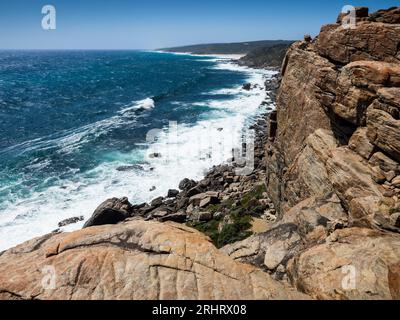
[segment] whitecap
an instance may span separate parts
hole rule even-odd
[[[145,99],[133,102],[130,106],[119,111],[120,114],[124,114],[129,113],[133,111],[142,110],[149,110],[155,108],[155,103],[153,99],[151,98],[147,98]]]
[[[255,70],[239,68],[246,73],[248,82],[252,83],[254,89],[247,92],[240,90],[239,94],[233,94],[226,100],[209,100],[200,102],[214,109],[194,125],[178,124],[177,130],[179,134],[171,137],[166,130],[162,130],[154,143],[142,145],[140,149],[130,153],[112,155],[111,160],[104,162],[94,169],[84,173],[76,172],[72,181],[61,180],[53,186],[41,192],[33,192],[28,199],[13,199],[13,203],[6,203],[0,211],[0,251],[37,236],[45,234],[58,228],[58,222],[67,218],[83,215],[86,221],[98,205],[107,198],[127,196],[132,203],[146,202],[156,197],[166,195],[168,189],[176,187],[183,178],[201,179],[210,167],[222,163],[232,156],[232,148],[239,145],[242,134],[242,130],[250,116],[255,116],[263,111],[260,105],[264,100],[266,95],[264,83],[271,73]],[[131,118],[132,110],[154,108],[154,101],[148,98],[143,100],[137,101],[114,116],[70,132],[62,138],[54,139],[51,143],[61,146],[64,152],[68,152],[93,138],[126,123]],[[146,162],[148,170],[140,170],[118,171],[118,167],[132,165],[139,162]],[[62,228],[63,232],[80,229],[85,221]],[[156,152],[161,154],[161,158],[152,158],[145,156]],[[220,68],[237,68],[221,61]],[[232,88],[220,89],[223,90],[232,90]],[[156,186],[153,192],[148,191]]]

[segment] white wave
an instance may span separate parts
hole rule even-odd
[[[108,198],[127,196],[132,203],[147,202],[156,197],[165,196],[169,188],[175,188],[183,178],[201,179],[210,167],[222,163],[232,156],[232,148],[239,145],[243,128],[249,116],[253,116],[262,111],[260,105],[266,95],[264,85],[265,78],[270,74],[261,71],[246,69],[248,79],[256,88],[247,92],[232,95],[229,100],[210,100],[202,103],[214,108],[213,112],[193,126],[179,124],[177,128],[178,135],[171,135],[165,130],[159,133],[157,141],[150,144],[143,144],[144,148],[130,153],[109,155],[109,158],[114,160],[102,164],[89,172],[84,173],[76,172],[72,181],[61,180],[55,185],[42,192],[37,192],[30,195],[29,199],[3,204],[0,210],[0,250],[6,249],[37,236],[45,234],[58,228],[58,222],[64,219],[82,215],[87,220],[99,204]],[[131,118],[125,118],[126,111],[115,116],[81,128],[56,142],[63,143],[64,151],[81,146],[92,135],[98,135],[104,130],[110,130]],[[127,166],[139,162],[145,163],[144,170],[135,169],[124,171],[116,170],[121,166]],[[155,102],[145,99],[134,104],[133,108],[143,105],[153,108]],[[62,228],[63,231],[70,231],[82,228],[84,221]],[[150,158],[145,155],[156,152],[160,153],[162,158]],[[153,186],[157,186],[153,192],[149,191]]]
[[[243,92],[243,90],[242,86],[238,86],[240,87],[230,88],[226,88],[215,90],[205,93],[203,94],[208,95],[235,95],[239,94]]]
[[[246,55],[244,54],[197,54],[190,52],[172,52],[159,50],[157,51],[149,51],[149,52],[166,54],[181,55],[197,57],[205,57],[216,58],[219,60],[238,60]],[[205,61],[209,61],[211,60],[207,60]]]
[[[0,152],[5,154],[8,152],[15,150],[23,150],[19,153],[25,153],[35,151],[45,151],[50,149],[57,148],[59,154],[68,154],[74,151],[97,138],[108,133],[113,130],[125,125],[136,122],[136,119],[129,114],[128,110],[150,109],[154,107],[154,101],[149,98],[136,102],[134,107],[127,108],[120,111],[119,114],[81,127],[65,131],[61,137],[55,137],[52,135],[39,138],[32,140],[26,141],[3,150]]]
[[[147,98],[142,100],[133,102],[133,105],[123,109],[118,113],[123,114],[124,114],[129,112],[143,109],[145,110],[149,110],[154,108],[155,107],[155,103],[153,99],[149,98]]]

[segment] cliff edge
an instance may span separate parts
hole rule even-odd
[[[345,298],[356,299],[399,299],[400,235],[400,8],[393,8],[369,14],[367,8],[356,8],[357,22],[353,28],[347,28],[342,25],[343,14],[338,17],[337,23],[323,26],[318,37],[295,43],[288,51],[282,67],[282,81],[277,98],[277,112],[270,117],[269,141],[266,146],[267,190],[279,213],[281,220],[276,227],[281,229],[284,224],[294,224],[299,241],[282,253],[283,271],[297,287],[316,298],[329,299]],[[344,291],[339,283],[343,267],[353,268],[355,277],[354,289]]]

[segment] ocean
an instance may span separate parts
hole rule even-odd
[[[108,198],[127,196],[132,204],[141,203],[166,194],[169,189],[176,188],[183,178],[201,179],[208,169],[232,157],[232,149],[241,143],[242,132],[267,106],[260,106],[266,96],[264,81],[273,75],[272,71],[250,69],[238,66],[228,59],[219,57],[137,51],[0,51],[0,251],[37,236],[41,236],[58,228],[58,222],[69,217],[84,216],[87,220],[99,204]],[[62,228],[63,231],[71,231],[82,227],[84,221]],[[252,89],[248,92],[241,87],[246,83],[253,83]]]

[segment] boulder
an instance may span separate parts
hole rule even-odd
[[[307,34],[305,35],[304,36],[304,41],[307,42],[311,42],[312,40],[312,39],[311,35]]]
[[[173,189],[169,189],[171,190],[168,190],[167,198],[176,198],[178,196],[179,192],[180,191]]]
[[[381,152],[377,152],[372,155],[372,156],[369,161],[370,167],[374,167],[378,166],[382,171],[387,172],[388,172],[392,171],[399,175],[400,171],[400,167],[399,163],[398,163],[387,156]]]
[[[321,197],[312,197],[304,200],[286,212],[282,219],[276,225],[287,224],[294,224],[298,227],[297,231],[301,235],[302,239],[306,239],[316,241],[324,241],[328,233],[340,225],[343,227],[348,224],[348,216],[341,204],[341,201],[335,193],[327,194]],[[319,234],[317,229],[320,229],[321,226],[325,231],[321,234]],[[316,234],[318,237],[314,238]]]
[[[169,221],[179,223],[185,223],[187,219],[187,216],[185,212],[176,212],[178,213],[169,214],[165,216],[159,218],[158,221],[163,222]]]
[[[84,217],[82,216],[78,216],[80,217],[74,217],[63,220],[58,223],[58,226],[59,228],[64,227],[71,224],[75,224],[76,223],[84,220]]]
[[[368,160],[370,158],[374,151],[374,146],[369,140],[367,136],[367,128],[365,127],[359,127],[355,132],[350,139],[349,144],[349,148],[364,158]]]
[[[179,189],[185,191],[186,191],[196,186],[198,184],[195,181],[187,178],[184,178],[179,184]]]
[[[164,199],[163,197],[159,197],[151,201],[150,205],[154,208],[160,207],[163,203]]]
[[[209,221],[213,219],[213,214],[210,212],[194,212],[190,215],[189,220],[192,221],[200,221],[205,222]]]
[[[289,286],[274,280],[266,273],[259,269],[233,260],[214,247],[208,238],[197,231],[184,226],[169,222],[165,223],[137,220],[131,220],[117,225],[93,227],[70,233],[55,234],[35,239],[2,253],[0,257],[0,299],[81,300],[159,300],[208,300],[219,299],[223,300],[284,299],[308,299],[307,295],[301,294]]]
[[[384,111],[374,107],[368,108],[367,116],[368,136],[371,142],[378,147],[384,151],[389,155],[396,161],[400,161],[400,120],[395,119],[392,115]]]
[[[335,231],[327,242],[305,250],[297,257],[289,262],[288,268],[289,276],[295,284],[316,299],[374,300],[379,299],[397,299],[398,278],[393,276],[394,266],[400,263],[400,237],[390,234],[383,233],[369,229],[355,228],[348,228]],[[392,276],[390,276],[390,268],[392,268]]]
[[[84,228],[95,226],[110,224],[116,224],[126,219],[131,216],[132,210],[132,206],[129,202],[127,198],[123,198],[119,199],[117,198],[113,198],[105,201],[97,208],[90,219],[84,224]]]
[[[393,24],[400,24],[400,7],[394,7],[387,10],[380,10],[370,15],[369,20],[371,21],[384,23]]]
[[[186,195],[187,197],[191,197],[199,194],[203,192],[203,188],[199,185],[196,185],[196,186],[187,191]]]
[[[217,204],[220,202],[218,197],[220,193],[216,192],[208,192],[204,193],[196,194],[189,199],[189,203],[193,204],[195,206],[205,207],[212,204]]]
[[[394,178],[391,182],[392,185],[398,188],[400,188],[400,176],[398,176]]]
[[[247,91],[251,90],[251,83],[246,83],[248,84],[244,84],[242,87],[243,89]]]
[[[220,202],[218,198],[217,197],[207,196],[207,197],[201,200],[199,204],[200,209],[201,208],[205,208],[210,205],[217,204]]]
[[[235,260],[253,265],[268,270],[274,270],[281,264],[286,265],[289,259],[296,255],[302,248],[302,242],[298,232],[297,225],[288,223],[290,224],[282,224],[266,232],[258,234],[239,242],[222,247],[221,251],[229,255]]]

